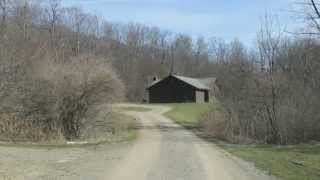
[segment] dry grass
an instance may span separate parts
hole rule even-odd
[[[123,95],[123,86],[107,60],[98,58],[94,56],[84,56],[73,59],[68,62],[56,62],[48,58],[40,61],[34,60],[27,65],[21,64],[18,69],[13,68],[11,72],[6,74],[11,81],[6,84],[6,88],[1,90],[3,94],[8,94],[0,102],[0,114],[2,115],[0,119],[0,132],[3,140],[12,141],[30,141],[34,142],[46,140],[53,140],[63,138],[70,140],[78,139],[82,134],[88,119],[94,119],[96,115],[95,111],[97,106],[104,104],[109,104],[115,101],[120,100]]]
[[[42,128],[38,128],[30,121],[23,121],[13,120],[12,121],[13,117],[8,118],[6,121],[3,118],[0,122],[0,142],[4,145],[12,145],[17,146],[22,145],[28,147],[61,147],[78,146],[115,142],[134,140],[137,136],[137,122],[135,118],[131,116],[117,112],[110,111],[109,105],[102,105],[95,111],[98,115],[90,119],[85,119],[81,135],[75,142],[75,144],[68,145],[62,134],[58,135],[47,134],[49,132],[44,132]],[[79,143],[84,143],[82,144],[76,144]]]
[[[137,122],[135,118],[131,116],[124,114],[120,112],[114,112],[109,110],[108,106],[101,106],[99,111],[94,119],[88,120],[85,125],[85,128],[82,135],[79,139],[91,142],[89,143],[106,142],[114,142],[134,139],[137,135],[136,126],[137,128]]]
[[[141,112],[147,112],[153,110],[149,108],[139,107],[120,107],[122,108],[117,108],[122,111],[126,111]]]
[[[1,117],[0,122],[0,141],[9,141],[18,142],[31,141],[35,141],[39,142],[48,140],[52,137],[58,138],[61,136],[46,133],[43,128],[39,127],[33,120],[23,120],[16,117],[16,115],[4,114],[3,113],[0,117]]]

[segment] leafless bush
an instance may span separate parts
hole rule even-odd
[[[117,77],[109,63],[102,59],[97,58],[93,56],[85,56],[83,57],[75,58],[66,63],[58,63],[50,60],[34,61],[28,66],[21,68],[21,77],[17,81],[12,83],[6,90],[11,92],[3,101],[1,112],[5,114],[12,113],[15,115],[15,120],[22,123],[25,122],[31,126],[40,128],[44,134],[62,134],[67,140],[80,137],[83,121],[91,110],[96,106],[104,103],[108,104],[120,99],[122,96],[123,89],[122,84]],[[12,133],[20,133],[21,131],[12,129]],[[32,131],[32,128],[25,128]],[[11,133],[7,131],[1,133]]]
[[[207,113],[202,116],[200,123],[200,127],[202,127],[206,135],[217,137],[223,139],[225,139],[226,135],[225,128],[226,130],[225,124],[226,126],[226,121],[224,113],[221,107],[217,108],[218,107],[214,107]]]
[[[273,68],[272,73],[268,70],[260,70],[259,66],[255,68],[247,56],[242,63],[237,58],[230,56],[229,62],[217,64],[219,93],[217,96],[224,109],[224,125],[216,125],[217,120],[214,109],[207,116],[208,120],[206,128],[212,134],[216,133],[221,136],[221,130],[214,127],[224,127],[223,138],[227,139],[232,142],[243,143],[253,143],[292,144],[320,140],[319,108],[320,97],[319,90],[319,70],[318,53],[319,48],[317,41],[313,41],[302,39],[291,42],[286,41],[284,45],[277,47],[273,63]],[[267,69],[271,66],[266,66]]]

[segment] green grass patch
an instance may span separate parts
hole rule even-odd
[[[126,111],[141,112],[147,112],[153,110],[149,108],[139,107],[122,107],[118,109],[121,109],[119,110]]]
[[[271,174],[284,180],[320,180],[320,145],[308,145],[286,146],[279,146],[259,145],[255,146],[233,145],[221,145],[224,149],[233,154],[245,160],[253,162],[258,168],[266,171]]]
[[[184,103],[178,104],[179,103],[175,104],[167,104],[173,108],[170,111],[165,114],[165,116],[171,119],[177,123],[188,128],[189,127],[198,127],[199,125],[199,119],[200,121],[202,115],[210,110],[210,107],[213,105],[208,103],[206,104]]]

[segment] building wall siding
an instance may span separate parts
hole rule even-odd
[[[200,103],[207,102],[209,92],[205,90],[198,90],[194,87],[184,82],[173,77],[168,77],[168,78],[158,83],[153,86],[148,90],[149,98],[148,98],[150,103],[175,103],[192,102],[196,102]]]

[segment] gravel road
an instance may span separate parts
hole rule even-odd
[[[203,140],[197,137],[191,132],[182,128],[163,116],[170,108],[165,106],[146,106],[153,111],[143,112],[127,112],[140,120],[141,126],[138,139],[132,142],[113,144],[107,144],[89,147],[73,148],[34,148],[12,147],[0,146],[0,179],[9,180],[22,180],[26,179],[35,180],[45,179],[52,180],[150,180],[266,180],[273,179],[257,170],[251,165],[230,155],[214,145]],[[126,104],[118,106],[139,106]]]

